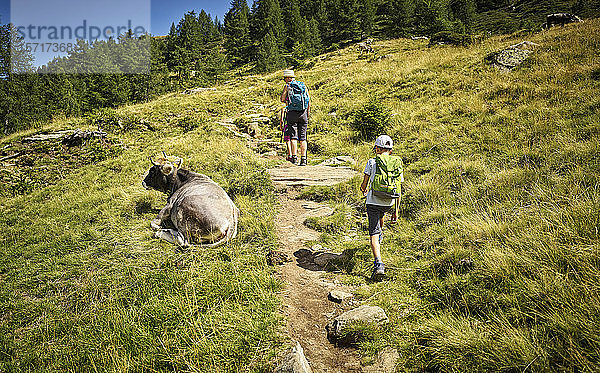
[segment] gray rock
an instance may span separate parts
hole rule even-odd
[[[315,244],[310,248],[313,252],[313,256],[315,252],[316,253],[331,251],[330,250],[329,248],[326,248],[319,244]]]
[[[349,293],[339,290],[332,290],[328,295],[328,299],[336,303],[342,303],[346,300],[353,298],[353,294]]]
[[[321,267],[326,267],[330,262],[337,261],[341,261],[345,260],[349,257],[349,253],[346,250],[340,254],[340,253],[323,252],[319,253],[315,253],[313,261],[315,264]]]
[[[381,307],[364,305],[346,312],[332,320],[327,326],[328,337],[331,339],[336,340],[343,337],[348,325],[354,322],[358,322],[378,325],[382,325],[389,322],[389,320],[385,312]]]
[[[274,250],[269,250],[269,251],[266,256],[267,264],[271,266],[278,265],[282,265],[292,260],[289,255],[283,252]]]
[[[292,348],[291,352],[286,355],[281,363],[274,371],[274,373],[312,373],[309,363],[306,358],[304,354],[303,350],[299,342],[296,342],[296,346]]]
[[[334,209],[328,206],[321,206],[321,207],[314,209],[310,210],[302,216],[305,218],[312,217],[324,217],[333,215],[335,211]]]
[[[249,114],[245,115],[245,118],[252,122],[259,122],[266,123],[270,123],[271,119],[271,118],[261,114]]]
[[[533,52],[539,45],[528,41],[524,41],[513,45],[503,50],[489,54],[485,59],[501,71],[510,71],[512,70],[524,62]]]
[[[323,161],[318,165],[327,166],[333,166],[342,165],[348,163],[353,164],[356,162],[355,161],[352,157],[348,156],[338,156],[333,158],[331,158]]]

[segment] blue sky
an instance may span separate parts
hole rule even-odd
[[[203,9],[210,14],[213,19],[216,15],[222,23],[224,16],[230,7],[230,0],[218,0],[214,1],[206,0],[174,0],[170,1],[160,0],[152,0],[151,7],[152,35],[166,35],[169,31],[170,26],[173,21],[176,25],[187,11],[195,10],[197,14]]]
[[[224,15],[230,7],[230,0],[219,0],[215,1],[205,0],[147,0],[151,2],[151,33],[154,35],[165,35],[168,33],[171,23],[177,23],[187,11],[195,10],[198,14],[203,8],[208,14],[209,12],[214,20],[215,15],[223,22]],[[0,0],[0,17],[3,24],[9,21],[10,11],[10,0]],[[126,4],[128,0],[123,0],[121,4]],[[50,2],[60,2],[60,0],[51,0]],[[12,0],[16,3],[23,0]],[[92,2],[84,2],[89,4]]]
[[[193,11],[197,14],[202,10],[210,14],[212,19],[218,17],[221,23],[230,6],[230,0],[211,1],[207,0],[104,0],[100,1],[76,0],[0,0],[0,21],[4,23],[13,22],[28,49],[31,48],[35,66],[40,66],[59,56],[65,56],[75,44],[77,39],[83,39],[89,42],[96,40],[104,40],[126,32],[129,27],[138,36],[148,31],[153,35],[168,35],[171,24],[180,22],[186,12]]]

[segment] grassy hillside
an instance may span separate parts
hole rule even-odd
[[[512,73],[501,73],[483,62],[487,54],[523,40],[523,36],[511,35],[491,38],[469,49],[442,46],[427,49],[426,42],[403,39],[374,43],[381,60],[361,58],[350,48],[315,58],[299,76],[311,88],[313,115],[309,137],[310,161],[345,153],[357,158],[359,171],[371,154],[371,143],[358,140],[351,126],[355,111],[373,99],[392,112],[388,132],[396,142],[395,153],[404,157],[406,182],[400,223],[387,228],[382,251],[389,277],[379,284],[369,281],[371,259],[366,237],[364,208],[358,190],[358,179],[333,189],[305,189],[305,197],[330,201],[340,211],[353,211],[352,219],[340,213],[312,224],[323,229],[322,242],[335,250],[352,249],[355,257],[340,267],[345,282],[356,286],[356,295],[366,303],[383,306],[392,322],[380,333],[369,333],[359,347],[366,363],[386,345],[401,350],[400,371],[596,371],[600,369],[599,296],[600,156],[598,112],[600,108],[600,21],[594,20],[527,36],[540,46],[526,63]],[[199,95],[171,94],[147,104],[127,107],[110,114],[108,119],[96,117],[53,122],[51,128],[105,125],[115,149],[105,144],[92,151],[77,150],[77,162],[67,161],[74,150],[48,151],[27,164],[50,169],[57,177],[32,184],[27,177],[9,182],[20,187],[4,189],[0,204],[0,371],[175,371],[267,371],[280,345],[277,292],[280,286],[263,259],[266,251],[277,245],[273,230],[274,194],[264,171],[267,163],[213,121],[257,110],[272,115],[281,86],[280,73],[237,79]],[[149,164],[147,157],[164,151],[184,158],[185,166],[215,178],[234,198],[243,215],[238,239],[228,247],[181,252],[150,237],[149,222],[166,200],[163,195],[143,190],[140,183]],[[21,133],[1,140],[0,148],[17,150]],[[78,167],[69,169],[48,166],[62,162]],[[358,231],[357,241],[339,239]],[[23,172],[23,164],[10,172]],[[103,156],[92,159],[102,148]]]
[[[28,162],[38,162],[38,172],[53,171],[55,180],[45,180],[52,185],[35,189],[31,193],[2,199],[0,246],[0,371],[158,371],[189,370],[211,372],[267,369],[275,352],[279,324],[277,292],[280,286],[265,263],[264,252],[276,245],[273,229],[274,200],[269,179],[256,156],[240,141],[230,138],[225,131],[210,124],[208,111],[221,116],[248,104],[238,94],[220,94],[202,98],[174,94],[145,105],[128,107],[100,118],[111,139],[121,141],[120,155],[85,165],[86,148],[105,148],[94,143],[74,148],[30,154]],[[151,238],[150,221],[164,204],[167,196],[141,188],[141,181],[150,164],[148,156],[158,156],[162,150],[183,157],[186,167],[207,174],[226,188],[242,211],[239,238],[228,247],[181,252],[171,245]],[[99,118],[54,122],[54,128],[98,124]],[[84,159],[73,163],[81,168],[58,170],[41,164],[60,164],[66,159]],[[2,141],[10,147],[22,146],[18,134]],[[18,167],[10,172],[17,174],[26,168],[20,157]],[[111,126],[120,122],[125,128]],[[154,131],[145,129],[147,122]]]
[[[523,40],[523,36],[502,36],[470,49],[442,47],[427,49],[413,41],[388,41],[377,46],[379,53],[392,55],[380,62],[351,62],[348,54],[338,54],[302,76],[316,87],[319,131],[313,138],[325,152],[352,152],[363,162],[369,157],[371,144],[353,144],[353,133],[348,129],[353,111],[373,95],[394,113],[389,131],[396,142],[395,152],[406,160],[406,192],[402,205],[403,220],[384,238],[383,257],[391,266],[390,280],[376,285],[364,280],[369,273],[369,251],[364,243],[351,243],[340,246],[357,250],[354,262],[347,264],[347,282],[359,285],[361,299],[384,307],[393,320],[388,334],[360,346],[366,354],[388,344],[400,348],[405,371],[597,371],[600,367],[600,336],[596,326],[600,319],[599,278],[600,174],[599,109],[600,67],[598,59],[600,21],[593,21],[526,36],[540,46],[527,63],[511,73],[500,73],[482,62],[486,54]],[[359,206],[358,195],[339,190],[330,194],[315,190],[313,195],[337,195],[337,201]],[[326,114],[334,111],[340,115],[334,120]]]
[[[478,32],[491,32],[497,34],[504,34],[514,32],[520,30],[529,30],[540,31],[542,23],[546,22],[546,15],[556,13],[571,13],[576,15],[583,19],[594,18],[600,16],[600,2],[597,0],[542,0],[540,1],[518,0],[498,9],[490,10],[479,13],[475,16],[474,29]]]

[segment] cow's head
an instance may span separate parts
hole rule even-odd
[[[141,184],[147,189],[154,189],[169,194],[172,190],[175,180],[174,176],[182,163],[182,159],[178,158],[175,164],[169,160],[165,153],[163,151],[164,158],[159,158],[157,162],[150,158],[152,166]]]

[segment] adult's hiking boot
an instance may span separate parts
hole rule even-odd
[[[385,274],[385,267],[383,263],[381,262],[375,262],[374,265],[372,276],[372,280],[376,281],[380,281],[384,278]]]
[[[306,166],[307,164],[307,157],[305,156],[301,156],[299,166]]]

